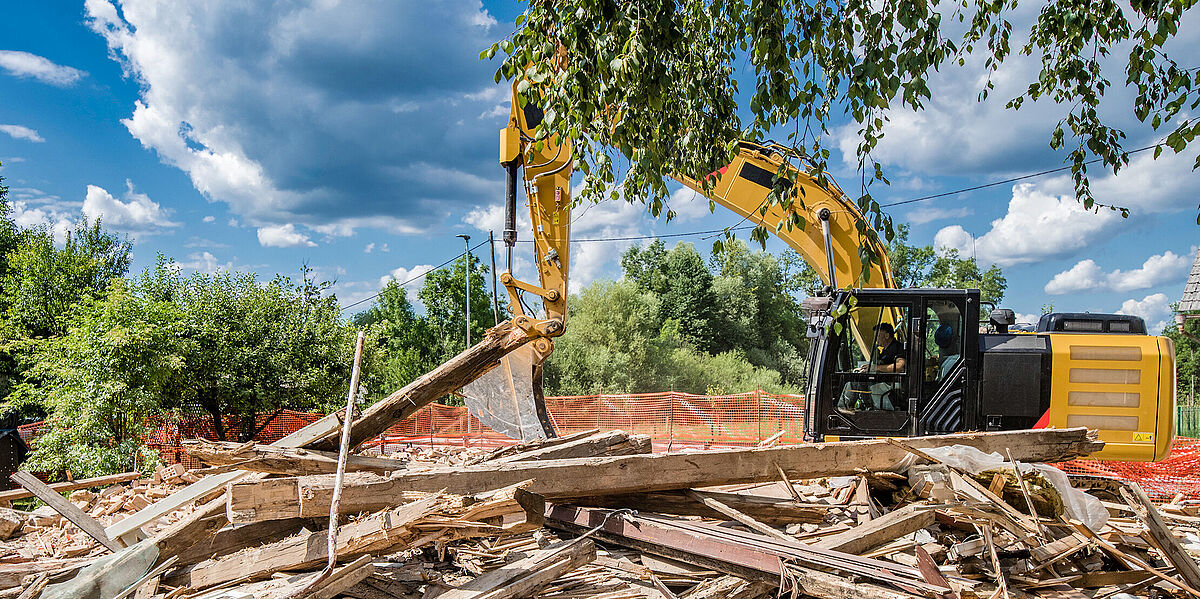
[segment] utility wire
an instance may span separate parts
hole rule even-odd
[[[891,207],[925,201],[953,195],[1011,183],[1071,169],[1074,165],[1060,167],[989,183],[942,193],[894,202],[879,205],[882,208]],[[1163,146],[1162,142],[1152,145],[1129,151],[1126,155],[1130,155]],[[1082,163],[1086,165],[1102,161],[1102,158],[1096,158]]]
[[[466,255],[467,251],[464,251],[433,268],[414,276],[398,285],[402,287],[423,277],[429,273],[437,270]],[[368,297],[343,307],[342,311],[357,306],[377,298],[383,292],[381,291]],[[469,249],[474,250],[484,245],[489,243],[489,241],[484,241]]]
[[[592,243],[622,241],[657,239],[705,235],[722,232],[727,229],[717,229],[713,230],[657,235],[630,236],[601,238],[579,239],[571,240],[571,243]],[[424,277],[429,273],[437,270],[464,256],[466,252],[464,251],[434,267],[397,284],[402,287]],[[347,310],[377,298],[383,292],[381,291],[356,302],[344,306],[341,310]],[[490,242],[484,241],[471,248],[473,251]],[[754,228],[750,226],[732,228],[728,230],[741,230]],[[519,240],[518,243],[533,243],[533,240]]]
[[[1071,169],[1073,165],[1068,165],[989,183],[880,205],[883,208],[915,203],[1007,184]],[[735,227],[701,231],[656,235],[628,236],[603,238],[573,239],[570,243],[592,243],[674,238],[705,235],[756,228],[752,226]],[[464,251],[429,270],[398,284],[402,287],[423,277],[429,273],[439,269],[464,256],[468,252]],[[343,307],[342,310],[352,308],[377,298],[382,293],[380,292]],[[1150,150],[1162,146],[1162,142],[1129,151],[1126,156]],[[1102,158],[1096,158],[1082,163],[1086,165],[1102,161]],[[484,241],[471,248],[475,250],[489,242]],[[533,240],[519,240],[518,243],[533,243]]]

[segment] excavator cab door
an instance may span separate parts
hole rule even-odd
[[[892,298],[865,298],[859,295],[857,304],[837,320],[827,333],[824,372],[825,378],[821,396],[826,419],[827,434],[858,437],[904,435],[909,428],[908,398],[913,396],[915,378],[912,374],[913,354],[909,316],[917,311],[912,303]]]

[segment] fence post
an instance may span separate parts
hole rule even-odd
[[[763,441],[762,418],[761,389],[756,388],[755,392],[756,406],[756,420],[758,432],[758,442],[760,443]]]

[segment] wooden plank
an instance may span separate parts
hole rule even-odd
[[[559,577],[595,559],[596,551],[594,543],[586,538],[580,538],[550,546],[523,559],[486,573],[456,588],[437,595],[438,599],[512,599],[532,596]]]
[[[337,467],[338,455],[330,452],[257,444],[245,444],[230,442],[216,442],[198,439],[185,441],[184,445],[188,454],[206,463],[218,466],[235,466],[239,470],[296,476],[303,475],[335,473]],[[384,474],[405,468],[407,464],[400,460],[380,457],[351,455],[347,460],[347,472],[363,471]]]
[[[403,547],[409,548],[473,537],[511,534],[540,528],[545,505],[540,497],[533,496],[517,485],[475,497],[451,496],[440,494],[422,494],[420,498],[376,513],[340,527],[337,533],[337,556],[346,558]],[[172,576],[166,584],[204,588],[244,577],[262,577],[274,572],[322,565],[328,558],[328,531],[318,529],[195,565],[186,571]],[[484,524],[494,519],[505,524]],[[523,514],[523,521],[512,518]]]
[[[815,546],[856,554],[863,554],[878,546],[934,524],[935,520],[934,511],[918,505],[909,505],[857,526],[845,532],[822,539]]]
[[[266,576],[278,571],[300,569],[323,564],[327,559],[326,531],[321,530],[299,535],[196,565],[185,573],[169,577],[166,582],[172,586],[187,586],[197,589],[203,589],[240,578]],[[352,557],[385,550],[414,540],[420,533],[411,525],[443,509],[443,496],[433,495],[390,510],[377,513],[341,528],[337,540],[337,551],[340,556]]]
[[[1079,532],[1093,540],[1101,548],[1133,570],[1141,570],[1150,573],[1160,580],[1200,599],[1200,591],[1154,567],[1137,557],[1127,554],[1106,541],[1081,522],[1071,520],[1070,524]]]
[[[140,472],[127,472],[119,474],[50,484],[49,488],[58,493],[95,487],[103,487],[133,480],[142,477]],[[0,491],[0,502],[10,502],[14,500],[35,496],[24,488]]]
[[[486,331],[483,340],[413,381],[401,389],[368,407],[353,423],[350,444],[353,448],[382,433],[393,424],[403,421],[440,397],[460,388],[495,367],[504,356],[532,340],[522,329],[506,321]],[[304,444],[308,448],[329,451],[338,451],[337,432],[330,432],[317,441]]]
[[[124,590],[117,594],[113,599],[123,599],[137,592],[143,585],[156,578],[162,575],[165,571],[174,566],[177,561],[177,557],[172,557],[161,564],[153,568],[146,574]]]
[[[794,541],[795,539],[723,503],[717,499],[704,493],[693,490],[687,490],[687,495],[702,504],[742,524],[751,530],[786,541]]]
[[[1135,515],[1147,528],[1148,532],[1165,559],[1177,569],[1178,573],[1192,588],[1200,589],[1200,566],[1184,549],[1163,521],[1154,505],[1139,486],[1133,483],[1127,483],[1121,490],[1122,496],[1133,510]]]
[[[48,573],[42,573],[35,576],[34,580],[25,587],[17,597],[17,599],[36,599],[46,587],[50,577]]]
[[[434,492],[445,489],[452,493],[469,495],[534,478],[530,491],[553,499],[612,494],[639,493],[729,484],[772,482],[778,479],[777,465],[798,479],[854,474],[857,469],[885,470],[901,460],[906,451],[880,439],[799,445],[773,448],[587,458],[434,469],[384,477],[363,472],[347,475],[340,512],[373,511],[396,504],[389,498],[413,490]],[[964,444],[990,452],[1010,446],[1026,460],[1055,462],[1090,454],[1103,445],[1086,428],[1073,428],[962,434],[914,438],[907,443],[919,448]],[[293,481],[296,490],[284,504],[272,505],[271,512],[302,517],[318,517],[329,512],[334,477],[327,475],[272,480],[271,485],[288,484],[279,481]],[[230,506],[248,506],[244,498],[254,496],[260,483],[232,483],[228,495]],[[257,522],[261,509],[250,511],[229,510],[231,523]]]
[[[309,589],[305,599],[332,599],[347,589],[361,582],[373,574],[375,570],[371,564],[372,556],[365,555],[340,568],[335,569],[327,579],[323,581],[315,588]],[[308,577],[297,587],[301,588],[308,583]]]
[[[823,522],[830,509],[834,507],[826,504],[803,503],[785,499],[704,490],[705,494],[763,523],[781,525],[804,522],[817,523]],[[587,507],[630,508],[638,511],[687,516],[697,516],[722,519],[723,514],[694,501],[678,490],[645,494],[613,495],[573,498],[571,504]]]
[[[111,551],[119,551],[123,546],[107,537],[101,524],[29,472],[19,471],[12,474],[10,478],[70,521],[86,533]]]
[[[647,435],[630,434],[620,430],[614,430],[563,443],[486,461],[491,464],[588,457],[647,454],[652,452],[651,438]]]
[[[744,542],[717,538],[703,532],[672,526],[657,519],[633,516],[610,519],[605,511],[556,506],[548,513],[546,522],[549,527],[575,533],[587,532],[598,526],[592,534],[598,540],[677,560],[751,580],[777,585],[784,579],[794,582],[803,594],[818,597],[836,597],[840,599],[913,599],[919,596],[865,582],[856,582],[847,577],[822,572],[791,562],[785,567],[782,558],[797,558],[805,551],[820,551],[796,542],[786,547],[763,534],[743,533],[749,538]],[[893,572],[912,570],[901,566],[871,560],[872,583],[891,576]],[[915,588],[929,586],[910,577]]]
[[[177,555],[179,566],[189,565],[238,551],[247,547],[251,547],[278,540],[296,533],[306,526],[314,530],[320,527],[315,519],[298,519],[275,520],[239,526],[226,526],[211,536]]]

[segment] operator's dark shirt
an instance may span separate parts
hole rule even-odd
[[[903,349],[900,343],[895,339],[880,351],[878,358],[877,364],[881,366],[886,365],[894,365],[898,358],[904,358]]]

